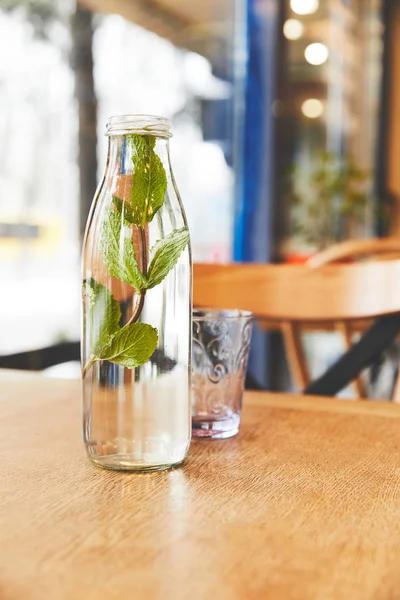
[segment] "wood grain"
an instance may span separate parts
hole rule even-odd
[[[231,440],[194,442],[185,467],[173,471],[139,475],[96,470],[85,457],[80,432],[80,382],[25,377],[18,380],[0,375],[0,444],[1,454],[0,537],[1,541],[0,600],[149,599],[178,600],[214,598],[221,600],[395,599],[399,597],[400,497],[400,407],[386,403],[343,401],[274,394],[246,394],[241,433]]]

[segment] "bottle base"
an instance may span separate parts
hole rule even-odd
[[[144,459],[140,460],[137,456],[128,454],[124,455],[111,455],[99,456],[95,457],[88,452],[88,456],[90,460],[96,467],[108,470],[134,472],[146,472],[166,470],[175,468],[180,466],[184,463],[185,458],[177,462],[162,464],[155,464],[147,463]]]

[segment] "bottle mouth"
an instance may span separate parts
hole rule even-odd
[[[119,115],[110,117],[106,127],[106,136],[133,134],[134,133],[141,135],[152,135],[156,137],[168,138],[172,137],[170,120],[160,116],[141,114],[128,114],[126,115]]]

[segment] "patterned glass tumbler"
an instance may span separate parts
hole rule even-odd
[[[250,311],[232,310],[224,310],[218,311],[205,309],[193,311],[192,370],[192,438],[218,439],[231,437],[238,433],[240,423],[243,392],[250,345],[252,325],[252,315]]]

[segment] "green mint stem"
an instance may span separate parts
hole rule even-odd
[[[83,368],[82,372],[82,376],[83,378],[85,377],[87,373],[97,360],[96,357],[92,356],[86,363]]]
[[[138,229],[140,237],[142,260],[142,274],[146,280],[147,274],[148,249],[147,248],[145,231],[141,226]],[[145,297],[146,293],[146,289],[142,289],[140,292],[140,296],[139,300],[131,317],[127,323],[129,325],[136,322],[139,318],[143,309],[144,305]]]
[[[146,290],[142,290],[140,294],[139,300],[132,314],[132,315],[126,325],[129,325],[134,323],[137,322],[138,318],[139,318],[144,306],[145,297],[146,293]]]

